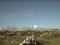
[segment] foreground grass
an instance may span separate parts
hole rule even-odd
[[[26,35],[24,36],[5,36],[2,38],[0,38],[0,45],[17,45],[23,41],[26,37]],[[38,40],[42,43],[44,44],[42,45],[60,45],[60,35],[57,37],[46,37],[48,36],[44,37],[40,37],[39,34],[40,36],[40,32],[37,34],[36,32],[36,35],[39,35],[37,37],[41,40]]]

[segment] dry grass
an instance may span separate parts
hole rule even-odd
[[[41,37],[38,35],[42,34],[42,33],[38,31],[39,32],[35,32],[35,33],[37,37],[38,39],[39,37],[39,41],[42,43],[44,44],[42,45],[60,45],[60,35],[56,34],[58,35],[57,37],[55,33],[51,38],[49,35],[44,37]],[[22,35],[18,36],[5,36],[4,38],[0,38],[0,45],[18,45],[20,43],[26,38],[27,33],[26,31],[26,36],[25,33],[24,34],[25,36],[21,36]]]

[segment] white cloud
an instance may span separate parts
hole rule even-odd
[[[32,14],[27,14],[24,16],[35,16]]]
[[[32,9],[28,11],[32,12],[30,13],[32,13],[36,12]]]
[[[36,16],[37,14],[37,12],[35,10],[31,9],[26,13],[25,17],[26,16]]]
[[[37,25],[34,25],[34,28],[37,28]]]

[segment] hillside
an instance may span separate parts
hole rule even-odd
[[[53,31],[43,31],[43,32],[35,30],[27,30],[25,31],[0,31],[0,45],[17,45],[21,43],[26,37],[27,36],[29,36],[33,34],[40,40],[38,41],[44,44],[42,45],[60,45],[60,31],[55,31],[57,30]],[[42,34],[46,34],[46,35],[44,35]],[[43,36],[39,36],[41,35],[43,35]],[[45,33],[49,33],[47,34]]]

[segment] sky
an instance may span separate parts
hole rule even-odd
[[[60,1],[0,1],[0,26],[14,26],[18,27],[23,26],[33,25],[37,25],[43,27],[44,27],[48,28],[46,27],[51,28],[60,28]]]

